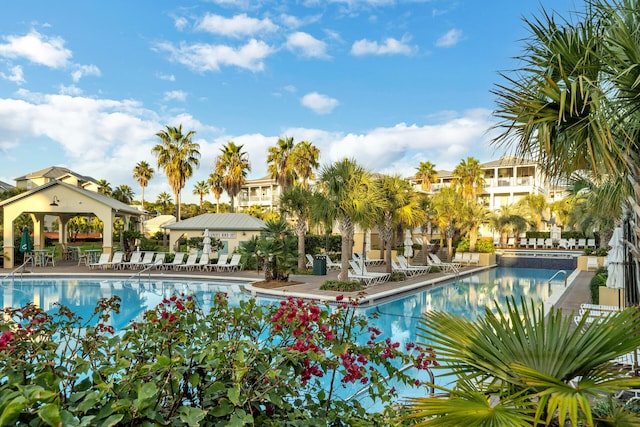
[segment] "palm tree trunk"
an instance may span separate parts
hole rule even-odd
[[[234,197],[231,193],[230,196],[230,213],[234,213]]]

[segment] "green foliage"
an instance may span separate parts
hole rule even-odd
[[[232,307],[223,294],[217,294],[208,313],[203,312],[191,296],[167,296],[155,309],[145,312],[141,321],[132,323],[118,334],[109,323],[119,310],[119,298],[102,299],[97,305],[92,319],[81,319],[66,307],[60,305],[57,312],[49,314],[31,304],[20,309],[4,308],[0,328],[0,425],[48,426],[170,425],[209,426],[218,425],[303,426],[391,425],[397,414],[393,400],[398,397],[388,381],[411,385],[414,381],[398,368],[410,363],[426,369],[432,354],[426,349],[410,347],[403,351],[391,341],[379,339],[380,332],[368,326],[368,320],[356,311],[357,302],[349,301],[331,309],[300,300],[289,299],[278,305],[258,306],[255,300],[243,301]],[[364,393],[387,408],[378,414],[368,414],[357,399],[347,400],[336,396],[336,389],[347,383],[370,385]]]
[[[607,267],[599,267],[590,282],[590,288],[591,302],[594,304],[599,304],[599,287],[606,286],[606,283],[608,275],[608,271]]]
[[[359,291],[364,289],[365,287],[361,282],[357,281],[348,281],[330,280],[326,280],[320,287],[321,290],[328,290],[342,292],[354,292]]]
[[[476,252],[481,253],[495,253],[495,245],[491,241],[484,239],[479,239],[476,243]],[[460,239],[458,244],[456,248],[456,252],[469,252],[470,248],[470,240],[467,236]]]
[[[600,247],[595,250],[595,254],[598,256],[604,257],[608,255],[608,251],[607,248],[604,248]]]
[[[305,234],[305,244],[306,252],[310,254],[316,254],[320,253],[322,248],[329,253],[336,253],[341,251],[341,240],[342,240],[340,235],[323,235]]]
[[[279,220],[267,221],[256,244],[256,255],[263,265],[265,276],[265,281],[277,280],[280,281],[288,281],[289,275],[296,271],[298,259],[297,244],[297,238],[293,236],[287,222],[281,218]]]
[[[407,277],[406,273],[399,271],[395,271],[393,272],[392,272],[389,278],[390,281],[403,281],[407,279]]]

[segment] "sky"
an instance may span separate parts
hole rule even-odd
[[[509,154],[492,147],[496,84],[504,82],[499,73],[515,69],[527,32],[522,18],[539,16],[542,8],[564,15],[584,5],[578,0],[298,0],[121,0],[99,1],[69,0],[23,0],[4,3],[0,21],[0,180],[14,185],[14,178],[51,166],[61,166],[116,186],[128,184],[140,200],[141,188],[132,175],[138,161],[146,161],[157,171],[145,191],[145,201],[154,201],[160,192],[173,193],[151,150],[161,140],[155,135],[167,126],[182,126],[183,132],[195,131],[193,141],[200,145],[200,164],[182,191],[182,202],[198,203],[193,191],[196,182],[207,179],[222,146],[231,140],[242,145],[250,160],[249,180],[267,176],[267,151],[281,137],[293,137],[295,142],[309,141],[319,148],[321,166],[349,157],[372,172],[412,176],[421,161],[431,161],[439,169],[451,170],[470,155],[484,162]]]

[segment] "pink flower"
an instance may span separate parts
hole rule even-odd
[[[342,301],[344,299],[344,295],[340,295],[336,296],[336,301]]]

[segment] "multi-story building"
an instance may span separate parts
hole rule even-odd
[[[234,199],[234,210],[238,212],[245,210],[254,205],[258,205],[266,211],[273,211],[278,209],[281,192],[281,187],[274,179],[269,176],[247,181],[242,187],[240,192]]]
[[[24,175],[15,179],[17,188],[30,190],[31,189],[45,184],[55,180],[65,182],[65,183],[91,191],[98,192],[99,186],[96,180],[91,177],[80,175],[66,168],[57,166],[53,166]]]

